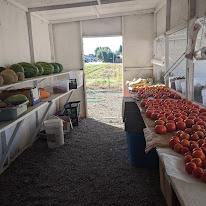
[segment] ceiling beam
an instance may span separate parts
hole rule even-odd
[[[92,8],[95,13],[96,13],[97,17],[97,18],[101,18],[100,17],[98,10],[96,6],[93,6]]]
[[[139,10],[127,12],[123,12],[107,14],[101,15],[100,18],[106,18],[115,17],[126,16],[135,15],[146,14],[150,14],[154,13],[154,10],[156,9],[146,9],[142,10]],[[78,21],[89,20],[93,19],[97,19],[97,16],[95,15],[91,16],[83,17],[72,18],[62,19],[54,20],[50,20],[50,23],[54,24],[61,23],[71,22]]]
[[[158,13],[165,5],[166,7],[166,0],[164,0],[158,4],[156,8],[154,13]]]
[[[52,6],[36,7],[27,9],[29,10],[29,12],[45,11],[50,10],[64,9],[69,8],[83,7],[88,6],[92,6],[97,5],[99,4],[95,1],[90,1],[81,3],[68,4],[56,5]]]

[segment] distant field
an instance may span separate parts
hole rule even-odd
[[[86,82],[87,88],[96,89],[118,89],[122,88],[122,64],[115,64],[111,63],[105,64],[91,64],[87,63],[86,65],[85,63]]]

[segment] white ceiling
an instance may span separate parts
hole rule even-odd
[[[48,20],[52,23],[56,23],[70,21],[75,21],[87,19],[102,18],[116,16],[121,16],[133,14],[144,13],[152,13],[164,0],[15,0],[16,2],[33,11],[42,17]]]

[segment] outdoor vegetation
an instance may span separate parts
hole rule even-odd
[[[121,89],[122,87],[122,64],[104,63],[102,64],[85,64],[85,70],[86,76],[87,88],[94,89]]]

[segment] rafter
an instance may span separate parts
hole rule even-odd
[[[45,11],[48,10],[55,10],[59,9],[74,8],[78,7],[93,6],[98,5],[98,2],[94,1],[90,1],[81,3],[67,4],[59,5],[49,6],[39,7],[29,8],[29,12]]]

